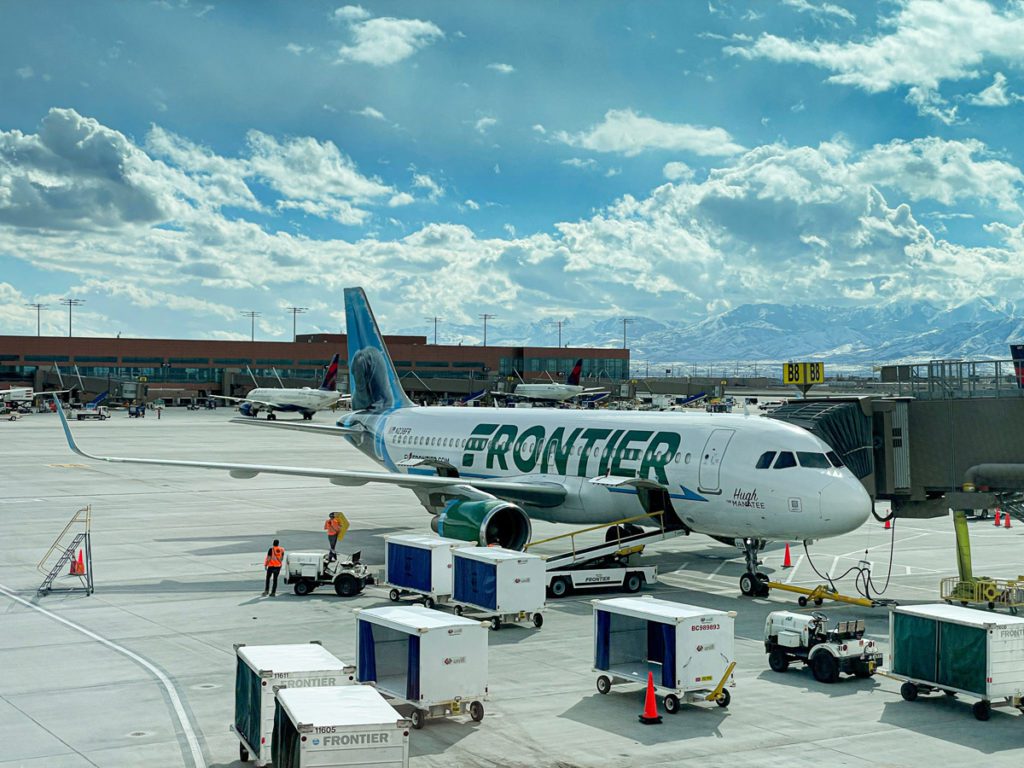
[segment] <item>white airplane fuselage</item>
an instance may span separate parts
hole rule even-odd
[[[513,392],[515,396],[531,399],[561,402],[578,396],[584,393],[585,388],[581,386],[551,382],[545,383],[519,384]]]
[[[379,414],[356,412],[338,422],[343,426],[363,426],[367,434],[347,437],[355,446],[392,471],[434,475],[433,468],[403,466],[401,462],[418,458],[452,467],[468,480],[490,478],[557,483],[569,491],[562,504],[551,507],[523,506],[531,518],[580,525],[604,524],[645,513],[636,487],[590,482],[597,478],[641,478],[666,487],[675,514],[693,531],[723,538],[813,540],[842,534],[858,528],[870,515],[871,499],[860,482],[847,468],[825,460],[832,449],[817,437],[798,427],[764,417],[698,413],[605,412],[534,409],[412,407]],[[822,465],[757,469],[758,460],[767,452],[805,454],[805,463]]]
[[[255,388],[247,394],[245,399],[255,401],[251,407],[254,412],[264,409],[287,412],[291,411],[314,412],[330,408],[340,400],[341,392],[304,387],[302,388]],[[266,402],[272,405],[261,405]]]
[[[32,387],[12,387],[5,390],[0,390],[0,402],[11,402],[9,403],[32,401],[34,394]]]

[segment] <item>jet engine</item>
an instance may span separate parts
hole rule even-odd
[[[443,537],[476,542],[482,546],[493,544],[509,549],[522,550],[529,543],[532,532],[530,519],[523,509],[511,503],[496,499],[488,500],[474,500],[456,499],[449,502],[441,513],[435,516],[431,522],[432,530]]]

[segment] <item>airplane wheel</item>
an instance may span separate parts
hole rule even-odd
[[[748,572],[742,575],[740,579],[740,587],[741,593],[745,596],[753,596],[758,585],[757,581],[754,575]]]

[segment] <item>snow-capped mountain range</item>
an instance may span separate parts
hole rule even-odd
[[[898,362],[920,362],[937,359],[1009,359],[1009,342],[1024,342],[1024,308],[1009,300],[998,302],[979,300],[945,310],[926,303],[847,308],[769,304],[748,304],[696,322],[670,322],[635,316],[625,329],[633,365],[647,364],[659,374],[672,365],[681,366],[723,362],[769,363],[790,360],[820,360],[843,366],[861,367]],[[578,317],[562,322],[562,345],[573,347],[623,347],[622,318],[600,319]],[[550,321],[514,324],[492,321],[488,327],[488,344],[517,346],[557,346],[558,328]],[[483,327],[446,324],[439,329],[438,343],[480,344]],[[424,329],[413,328],[402,333],[424,334]]]

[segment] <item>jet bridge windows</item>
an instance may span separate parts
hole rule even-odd
[[[770,468],[772,461],[776,457],[776,452],[772,451],[768,451],[761,455],[756,464],[756,469],[765,469]]]

